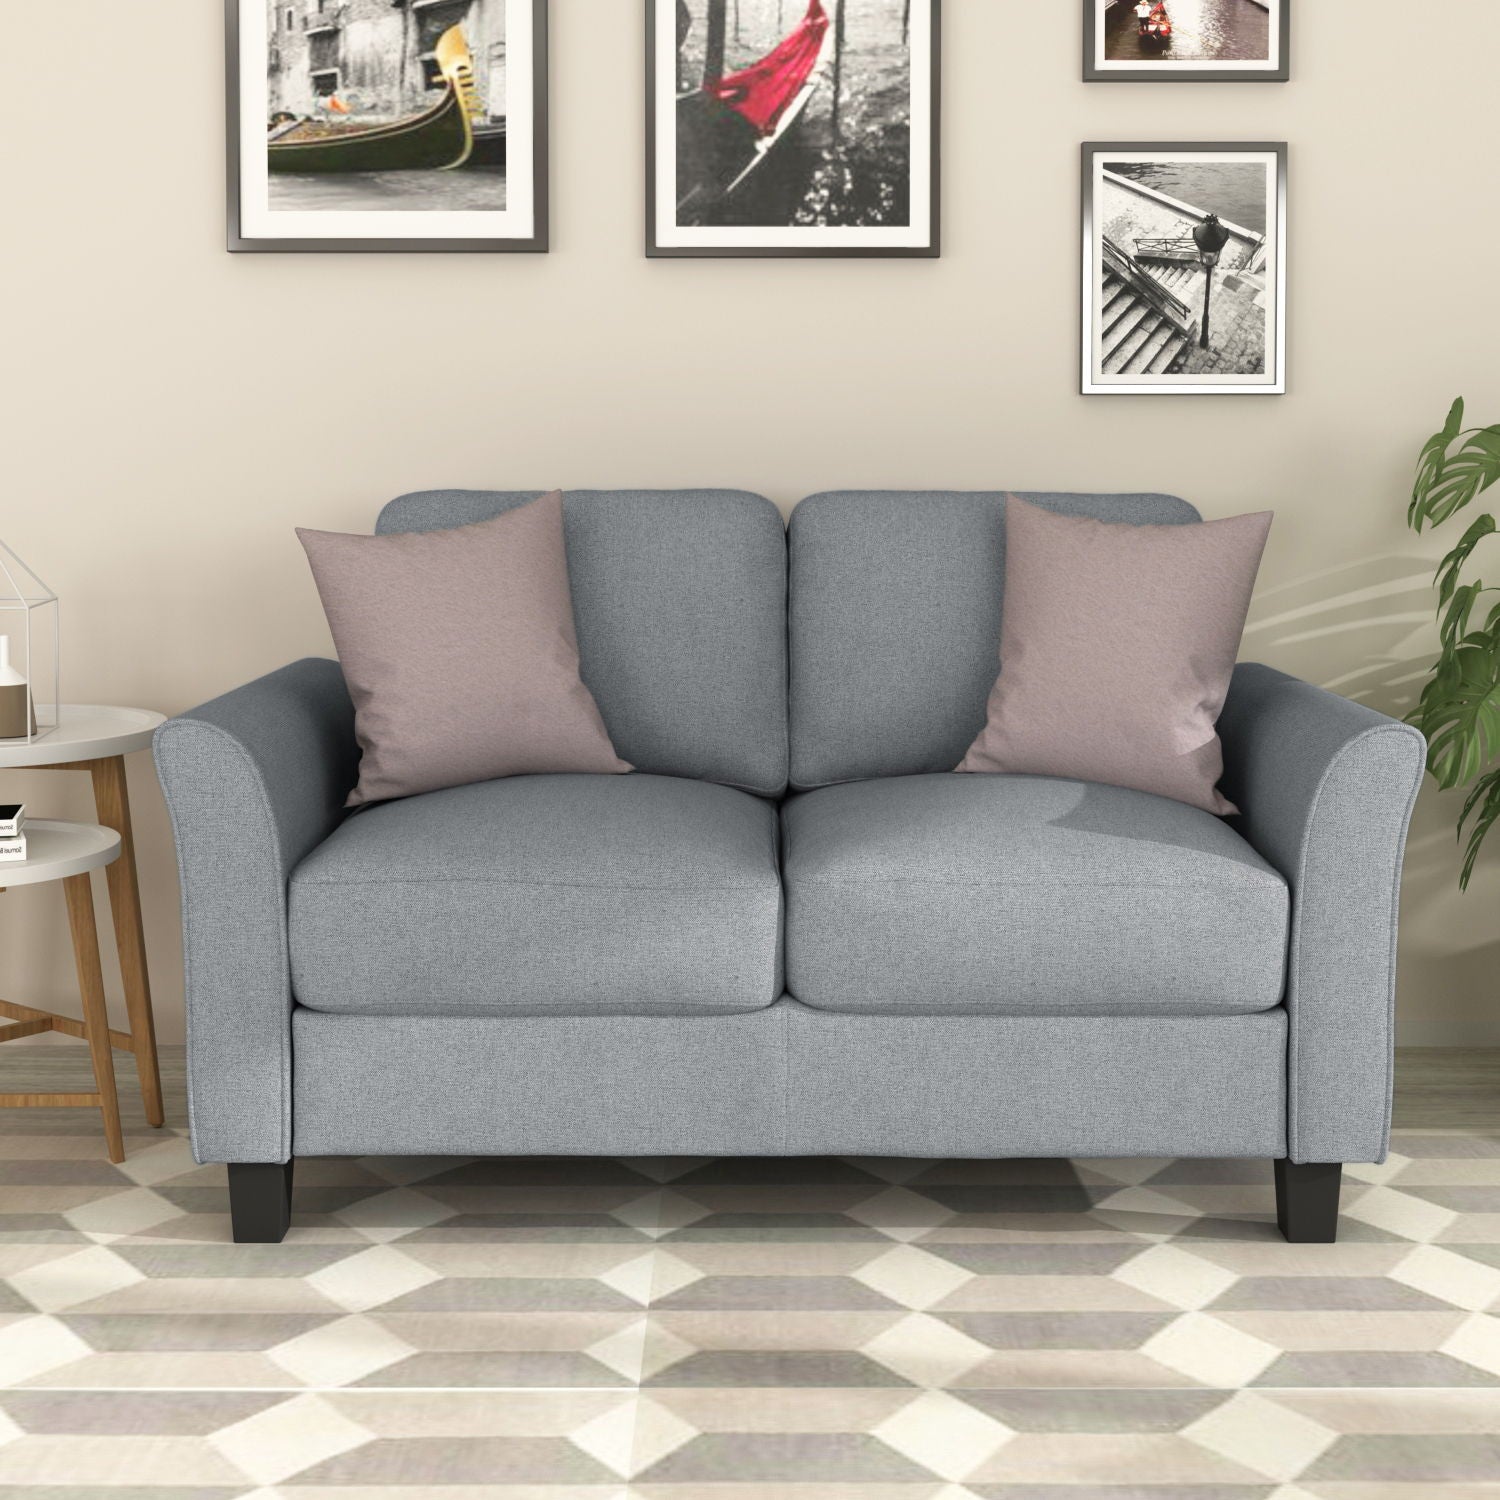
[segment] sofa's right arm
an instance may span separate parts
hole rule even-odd
[[[293,867],[337,826],[358,766],[353,709],[337,662],[306,658],[166,722],[157,732],[153,750],[174,826],[181,878],[188,1021],[189,1111],[195,1157],[202,1162],[279,1162],[291,1155],[290,986],[287,941],[287,881]]]

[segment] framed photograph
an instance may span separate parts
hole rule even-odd
[[[937,256],[940,252],[940,0],[647,0],[647,255],[654,256]]]
[[[548,249],[547,0],[226,0],[229,250],[238,252],[391,251],[540,252]]]
[[[1286,388],[1286,145],[1282,143],[1092,143],[1082,147],[1082,389],[1085,394],[1283,394]]]
[[[1286,81],[1289,76],[1291,0],[1083,0],[1083,76],[1086,81],[1261,81]]]

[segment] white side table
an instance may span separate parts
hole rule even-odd
[[[153,1127],[162,1125],[164,1117],[134,846],[123,755],[146,748],[165,715],[147,710],[102,706],[62,705],[57,726],[28,743],[22,740],[0,740],[0,769],[87,770],[91,775],[98,822],[119,836],[120,857],[107,864],[108,889],[130,1028],[129,1033],[112,1032],[112,1045],[135,1054],[146,1119]],[[25,1021],[29,1009],[0,999],[0,1016]],[[0,864],[0,885],[4,885],[6,872],[18,867]]]
[[[83,1023],[13,1002],[5,1002],[4,1014],[16,1018],[9,1024],[0,1025],[0,1043],[53,1030],[83,1039],[89,1043],[96,1088],[91,1093],[0,1093],[0,1107],[96,1106],[101,1110],[110,1161],[123,1161],[124,1152],[112,1055],[114,1040],[109,1031],[89,871],[116,864],[123,844],[120,833],[97,825],[38,820],[26,823],[28,858],[21,862],[0,862],[0,889],[59,880],[63,883],[84,1013]]]

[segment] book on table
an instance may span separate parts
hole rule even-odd
[[[0,839],[14,838],[22,834],[25,821],[25,809],[23,804],[12,804],[0,803]]]
[[[27,840],[25,834],[22,833],[12,837],[0,837],[0,863],[13,862],[21,862],[27,860]]]

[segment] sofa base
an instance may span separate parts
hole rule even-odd
[[[759,1012],[721,1017],[365,1017],[293,1012],[292,1138],[256,1153],[263,1161],[291,1149],[296,1155],[889,1156],[932,1158],[1097,1157],[1276,1158],[1286,1156],[1286,1015],[1281,1009],[1238,1017],[876,1016],[819,1012],[788,998]]]
[[[1342,1169],[1342,1163],[1294,1163],[1284,1157],[1275,1161],[1275,1182],[1278,1225],[1287,1241],[1294,1243],[1331,1243],[1336,1241]]]
[[[281,1163],[230,1163],[227,1168],[233,1240],[237,1243],[278,1243],[284,1238],[290,1223],[291,1200],[294,1160]]]

